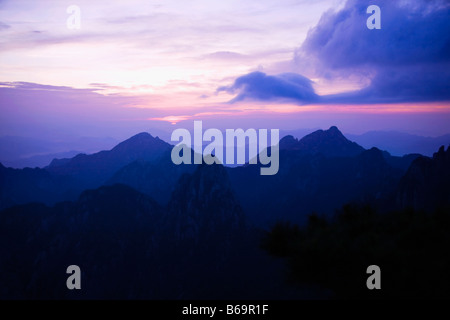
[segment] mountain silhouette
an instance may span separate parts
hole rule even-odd
[[[122,142],[109,151],[102,151],[91,155],[81,154],[69,159],[54,159],[48,167],[42,169],[38,168],[30,168],[18,169],[6,168],[1,164],[0,171],[0,210],[18,204],[23,204],[35,201],[42,202],[48,205],[52,205],[59,201],[70,200],[76,200],[82,191],[93,188],[97,188],[106,183],[117,170],[135,161],[144,161],[149,162],[156,161],[171,149],[171,145],[146,133],[140,133]]]
[[[69,298],[122,297],[135,294],[130,288],[137,290],[143,285],[148,284],[146,274],[148,266],[152,264],[148,254],[153,250],[151,241],[162,213],[161,209],[154,200],[126,186],[116,185],[93,190],[85,191],[76,202],[62,202],[53,207],[47,207],[41,204],[29,204],[8,209],[0,214],[0,235],[3,244],[0,248],[2,258],[0,262],[0,281],[7,292],[0,292],[2,297],[15,298]],[[84,283],[84,294],[78,295],[65,288],[65,268],[73,264],[78,264],[89,278]],[[136,274],[128,279],[130,285],[123,281],[110,281],[117,274]]]
[[[450,208],[450,147],[448,147],[446,152],[444,146],[441,146],[438,152],[434,153],[433,158],[421,157],[417,158],[411,165],[407,172],[401,180],[397,194],[397,203],[402,207],[411,207],[418,210],[432,211],[439,208]]]
[[[0,279],[1,287],[0,298],[17,299],[55,298],[76,299],[131,299],[135,298],[158,299],[233,297],[249,295],[255,297],[262,292],[274,297],[284,293],[280,291],[280,284],[273,280],[274,264],[258,247],[254,234],[245,229],[243,212],[233,195],[225,170],[222,165],[202,166],[197,167],[194,173],[183,175],[167,206],[161,206],[150,197],[124,185],[117,184],[83,192],[75,202],[60,202],[52,207],[37,203],[16,206],[0,212]],[[65,286],[67,265],[79,265],[83,273],[82,291],[68,290]],[[273,293],[272,286],[277,286],[279,292]]]
[[[346,139],[335,126],[326,131],[318,130],[300,140],[287,136],[280,140],[279,173],[271,176],[260,176],[260,165],[248,165],[232,168],[221,165],[174,165],[171,160],[171,145],[146,133],[139,134],[121,143],[109,151],[56,160],[45,169],[13,169],[0,166],[0,298],[123,298],[170,299],[284,297],[297,298],[303,294],[282,283],[283,265],[274,261],[258,248],[261,234],[278,221],[289,221],[309,228],[312,222],[326,241],[323,253],[326,257],[328,243],[340,245],[340,241],[350,234],[346,230],[355,230],[358,239],[363,239],[361,248],[374,239],[364,233],[365,220],[369,221],[376,233],[379,217],[372,214],[377,210],[382,211],[384,226],[392,222],[388,212],[397,206],[428,210],[449,206],[450,150],[442,148],[430,158],[412,154],[397,158],[376,148],[366,149]],[[86,279],[80,292],[67,290],[65,269],[72,264],[80,265]],[[344,212],[340,217],[345,223],[336,223],[332,236],[328,237],[327,222],[335,220],[336,210],[342,207]],[[409,213],[405,209],[396,219],[395,225],[400,226]],[[295,228],[281,228],[297,239],[298,233]],[[386,230],[379,235],[391,240],[392,230]],[[370,210],[352,210],[348,203],[356,204],[355,209],[367,206]],[[318,290],[318,297],[326,296],[326,288]],[[408,242],[408,248],[412,248],[419,242]],[[279,234],[282,243],[289,237]],[[433,230],[431,225],[425,229],[432,235]],[[313,235],[310,247],[316,249]],[[381,240],[379,248],[384,248],[386,243]],[[407,229],[403,239],[410,239]],[[312,297],[309,288],[306,296]],[[320,265],[320,259],[312,265]]]
[[[389,152],[385,151],[383,151],[383,155],[387,163],[393,167],[402,170],[403,173],[407,173],[406,172],[414,160],[423,155],[415,153],[411,154],[407,154],[401,157],[397,156],[392,156]]]
[[[380,149],[389,151],[392,154],[400,156],[405,154],[416,153],[431,157],[436,150],[438,150],[441,145],[448,145],[450,142],[450,134],[436,137],[429,137],[416,135],[395,131],[370,131],[360,135],[348,134],[347,137],[364,147],[369,148],[374,146]]]
[[[184,242],[189,241],[209,243],[215,242],[219,239],[231,241],[230,237],[244,231],[244,216],[241,208],[236,199],[229,180],[228,175],[224,167],[216,164],[211,165],[201,164],[193,174],[184,174],[180,179],[168,205],[169,211],[171,214],[166,221],[167,229],[169,230],[173,229],[173,238]],[[224,251],[225,247],[220,249],[216,247],[211,250],[219,252]]]
[[[76,198],[80,192],[74,190],[77,183],[73,177],[55,175],[44,169],[37,168],[31,169],[32,168],[17,169],[7,168],[0,164],[0,210],[18,204],[25,204],[31,202],[42,202],[46,204],[53,204],[58,201]]]
[[[402,157],[394,157],[385,152],[368,152],[358,145],[346,139],[336,127],[332,127],[328,130],[318,130],[298,140],[289,135],[280,140],[280,172],[272,177],[260,177],[259,172],[259,165],[244,166],[236,168],[225,168],[229,173],[231,185],[245,211],[259,223],[285,216],[302,220],[309,211],[324,211],[329,213],[347,201],[375,198],[384,198],[398,182],[400,176],[418,155],[410,155]],[[125,184],[157,200],[160,205],[166,205],[180,177],[186,173],[192,174],[198,165],[174,165],[171,159],[171,145],[145,132],[129,138],[109,151],[104,151],[91,155],[78,155],[74,158],[54,160],[46,169],[28,169],[19,170],[0,167],[0,209],[35,201],[51,205],[64,200],[76,200],[83,190],[97,188],[103,185]],[[364,170],[372,165],[378,165],[379,176],[369,174],[371,170]],[[382,187],[382,179],[387,182],[386,188]],[[272,213],[282,211],[281,217]],[[357,172],[358,165],[362,172]],[[365,165],[357,164],[364,161]]]
[[[239,200],[251,222],[265,227],[274,223],[278,220],[288,220],[301,224],[306,223],[307,215],[313,212],[318,212],[329,215],[333,214],[335,209],[340,207],[346,203],[354,201],[361,202],[387,201],[395,190],[403,172],[402,166],[408,159],[402,160],[384,153],[376,148],[365,150],[358,145],[346,139],[335,126],[325,131],[319,130],[299,140],[289,136],[280,140],[280,169],[276,176],[259,176],[259,170],[257,166],[245,166],[229,169],[230,179]],[[387,160],[391,162],[400,162],[393,167]]]
[[[136,160],[152,161],[160,157],[163,153],[171,148],[171,145],[163,141],[157,137],[156,138],[147,133],[140,133],[120,143],[112,149],[108,151],[103,151],[90,155],[80,154],[70,159],[61,159],[53,160],[46,169],[51,173],[62,175],[68,175],[73,176],[84,184],[84,188],[98,187],[114,174],[118,170],[122,167]]]
[[[126,165],[113,174],[111,178],[106,181],[107,185],[116,184],[123,184],[128,185],[144,193],[153,197],[162,205],[167,204],[171,194],[174,190],[177,182],[182,175],[186,173],[193,173],[198,165],[175,165],[171,159],[171,149],[163,153],[158,159],[151,161],[138,160]]]
[[[320,153],[327,157],[338,157],[355,156],[363,152],[364,148],[355,143],[348,140],[339,130],[335,125],[326,130],[318,130],[298,140],[291,136],[287,136],[280,140],[280,150],[286,149],[287,150],[298,150],[307,153],[316,154]]]

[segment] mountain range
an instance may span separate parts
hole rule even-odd
[[[412,162],[421,155],[413,154],[397,157],[375,148],[368,150],[349,140],[334,126],[327,130],[318,130],[300,139],[288,135],[280,140],[280,172],[272,177],[260,177],[258,173],[259,169],[257,165],[248,165],[232,168],[226,168],[239,201],[246,209],[248,215],[257,223],[287,217],[301,221],[303,216],[312,211],[331,212],[337,207],[348,201],[387,198],[392,192]],[[140,133],[120,143],[109,151],[103,151],[89,155],[79,154],[73,158],[55,159],[45,168],[12,169],[0,165],[0,209],[30,202],[41,202],[48,205],[67,200],[76,200],[82,191],[106,185],[123,184],[128,185],[152,197],[163,206],[167,203],[180,177],[195,170],[196,165],[174,165],[170,159],[171,145],[147,133]],[[282,211],[281,216],[268,215],[273,217],[266,221],[263,213],[275,211]],[[273,208],[257,215],[261,208]]]
[[[414,154],[397,157],[376,148],[367,149],[349,140],[335,126],[326,130],[317,130],[299,139],[289,135],[279,141],[279,172],[272,176],[260,176],[259,165],[248,164],[233,168],[220,165],[174,165],[171,160],[171,145],[147,133],[140,133],[106,151],[63,159],[55,159],[45,168],[12,169],[0,164],[0,276],[1,298],[171,298],[271,298],[328,297],[328,288],[286,285],[282,279],[282,264],[262,251],[258,244],[261,235],[279,221],[288,221],[305,226],[313,213],[332,220],[336,210],[347,204],[368,205],[383,213],[408,207],[429,212],[450,206],[450,148],[441,147],[432,158]],[[87,280],[85,290],[80,293],[68,291],[65,287],[64,266],[76,263],[81,266]]]
[[[416,153],[431,157],[436,150],[442,145],[446,146],[450,145],[450,134],[435,137],[431,137],[418,135],[395,131],[370,131],[360,135],[348,134],[346,136],[353,141],[366,148],[376,147],[383,150],[386,150],[392,154],[398,156],[412,153]]]
[[[25,136],[0,136],[0,161],[3,165],[14,168],[37,167],[42,168],[46,166],[55,158],[68,157],[72,157],[79,153],[92,153],[101,150],[109,149],[115,146],[119,141],[110,137],[81,137],[75,138],[70,136],[54,137],[45,137],[39,138],[33,137],[29,137]]]
[[[70,158],[80,153],[91,154],[101,150],[106,150],[111,148],[119,142],[112,138],[107,137],[103,138],[87,137],[78,138],[68,137],[62,137],[58,140],[54,141],[49,138],[45,139],[39,139],[27,137],[13,136],[2,136],[0,139],[0,161],[4,166],[21,169],[26,167],[35,168],[33,167],[45,168],[53,159],[66,158]],[[381,150],[387,150],[391,155],[400,156],[414,153],[431,157],[436,150],[441,146],[450,144],[450,134],[435,137],[431,137],[396,131],[370,131],[362,134],[345,134],[346,137],[352,141],[367,149],[375,147]],[[312,132],[319,130],[317,129],[299,129],[295,130],[280,130],[280,137],[290,136],[300,139]],[[157,134],[163,141],[170,141],[170,133],[159,130],[152,130],[152,134]]]

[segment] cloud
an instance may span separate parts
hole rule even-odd
[[[409,1],[400,1],[380,0],[376,2],[381,10],[381,30],[369,30],[366,26],[366,20],[369,16],[366,11],[368,5],[367,1],[357,0],[348,0],[344,8],[337,12],[327,12],[321,18],[317,26],[310,30],[306,39],[298,51],[296,56],[301,57],[305,54],[318,58],[324,68],[343,69],[372,66],[397,66],[450,62],[450,22],[448,18],[450,13],[450,3],[443,1],[428,1],[423,0]]]
[[[75,133],[81,135],[97,134],[103,130],[114,128],[136,132],[128,129],[138,125],[142,129],[148,118],[163,116],[163,111],[153,109],[135,108],[134,105],[142,105],[148,103],[151,97],[145,96],[104,95],[95,92],[96,89],[80,89],[62,86],[55,86],[24,82],[0,82],[0,105],[2,105],[2,116],[0,120],[0,135],[7,134],[29,136],[39,135],[45,132],[58,133]]]
[[[293,73],[285,73],[278,75],[271,76],[261,72],[253,72],[237,78],[231,86],[226,86],[218,88],[218,92],[224,91],[233,94],[237,93],[236,97],[230,101],[231,103],[246,100],[272,101],[285,100],[294,101],[300,104],[303,104],[315,101],[318,97],[313,89],[311,80],[301,75]]]
[[[2,39],[0,43],[0,52],[3,53],[10,50],[23,49],[28,49],[55,45],[92,43],[97,44],[102,40],[108,39],[113,40],[120,36],[112,34],[91,33],[69,34],[59,35],[46,31],[34,30],[29,32],[16,33],[9,36],[9,38]]]
[[[400,1],[378,0],[377,4],[381,10],[381,30],[369,30],[366,26],[366,21],[369,16],[366,12],[368,1],[356,0],[348,0],[343,9],[336,12],[329,11],[322,16],[319,22],[309,33],[301,47],[296,51],[295,60],[301,65],[303,60],[313,61],[317,75],[327,78],[337,79],[354,74],[360,75],[365,74],[371,81],[366,88],[353,92],[321,97],[322,102],[331,103],[335,102],[350,103],[385,103],[427,101],[450,101],[450,18],[450,5],[448,1],[434,0]]]
[[[393,70],[385,69],[379,71],[368,86],[360,90],[326,95],[317,95],[312,86],[312,81],[299,74],[289,73],[273,76],[260,72],[254,72],[237,78],[233,85],[217,88],[218,93],[224,91],[231,94],[237,94],[229,103],[233,103],[248,100],[268,102],[308,104],[372,104],[412,102],[450,101],[450,78],[448,73],[438,69],[440,68],[424,70],[419,66]]]
[[[369,84],[359,90],[334,94],[318,96],[313,89],[311,80],[300,74],[290,73],[272,76],[257,72],[238,77],[232,86],[219,88],[218,90],[238,95],[230,102],[235,102],[247,99],[263,101],[295,101],[301,104],[313,103],[318,104],[369,104],[386,103],[450,101],[450,18],[450,2],[442,0],[409,0],[401,1],[379,0],[377,4],[381,10],[381,30],[369,30],[366,26],[366,21],[369,16],[366,12],[368,2],[361,0],[348,0],[340,11],[326,11],[316,26],[310,30],[303,44],[295,53],[294,62],[301,66],[313,66],[315,76],[336,81],[351,76],[357,76]]]
[[[397,68],[393,69],[386,68],[379,70],[371,82],[369,86],[360,90],[343,94],[322,96],[322,103],[328,102],[335,103],[389,103],[412,102],[423,102],[446,101],[450,101],[450,73],[437,67],[431,68],[423,68],[420,66],[411,67],[401,69]]]
[[[5,23],[0,21],[0,30],[3,30],[11,28],[9,27],[11,26]]]
[[[208,59],[223,60],[245,60],[250,58],[249,56],[234,52],[226,51],[219,51],[204,55],[204,58]]]
[[[19,90],[31,90],[48,91],[71,92],[83,92],[87,93],[92,92],[94,91],[90,89],[76,89],[69,87],[65,86],[61,86],[47,85],[35,83],[25,82],[0,82],[0,87],[9,88],[13,88]]]

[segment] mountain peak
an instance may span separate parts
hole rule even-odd
[[[403,177],[400,183],[396,201],[403,207],[411,207],[420,210],[433,211],[438,208],[448,208],[450,204],[450,186],[448,182],[450,179],[450,146],[445,152],[445,147],[441,146],[438,151],[434,154],[432,158],[424,157],[419,157],[413,161],[407,172]]]
[[[147,132],[141,132],[129,138],[130,139],[139,139],[152,137],[153,139],[153,136]]]
[[[331,126],[327,131],[335,133],[333,132],[336,132],[341,133],[339,129],[335,126]]]
[[[309,138],[314,137],[318,139],[336,139],[345,140],[349,141],[336,126],[332,126],[327,130],[319,130],[315,131],[301,139],[300,141],[306,139],[304,138]]]
[[[291,135],[287,135],[280,140],[279,144],[279,148],[282,149],[291,149],[296,147],[294,146],[298,143],[298,139],[295,138]]]
[[[346,140],[348,140],[338,128],[339,127],[333,126],[332,125],[329,129],[324,131],[324,133],[328,134],[328,135],[342,138]]]
[[[280,142],[280,149],[298,150],[313,154],[320,153],[328,157],[337,157],[354,156],[363,152],[364,148],[355,143],[348,140],[336,126],[332,126],[327,130],[318,130],[304,137],[298,141],[291,136],[284,137]]]
[[[148,150],[158,149],[162,149],[167,150],[171,145],[162,140],[157,137],[154,137],[150,134],[146,132],[141,132],[120,143],[113,148],[111,152],[115,153],[119,152],[120,153],[125,153],[132,154],[136,153],[140,154]]]
[[[341,137],[346,139],[344,135],[342,133],[338,128],[337,126],[332,126],[327,130],[318,130],[312,133],[316,133],[331,136]]]
[[[80,180],[89,182],[87,187],[91,188],[98,187],[114,174],[118,170],[122,167],[131,163],[137,160],[152,161],[158,158],[168,150],[170,149],[171,145],[156,137],[156,138],[146,132],[142,132],[118,144],[112,149],[108,151],[101,151],[97,153],[89,155],[78,155],[73,158],[60,161],[53,161],[48,170],[54,173],[76,176]]]
[[[146,132],[141,132],[123,141],[114,147],[113,150],[119,148],[119,149],[125,145],[139,145],[151,143],[155,143],[162,142],[158,137],[154,137],[150,134]]]
[[[445,146],[443,145],[439,148],[438,152],[434,153],[433,156],[434,159],[441,158],[445,158],[446,154],[449,154],[450,156],[450,145],[447,149],[447,151],[445,150]]]

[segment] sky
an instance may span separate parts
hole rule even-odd
[[[450,2],[443,0],[405,0],[399,1],[377,0],[274,0],[224,1],[198,0],[131,1],[41,0],[0,0],[0,136],[19,136],[48,139],[60,139],[83,136],[125,138],[142,131],[153,133],[170,132],[178,127],[193,128],[193,120],[203,120],[204,127],[229,128],[260,128],[293,130],[303,128],[327,128],[335,124],[345,133],[362,133],[374,130],[393,130],[435,137],[450,132]],[[380,7],[381,29],[369,29],[367,7],[374,4]],[[73,4],[80,9],[79,29],[67,27],[74,11],[67,10]]]

